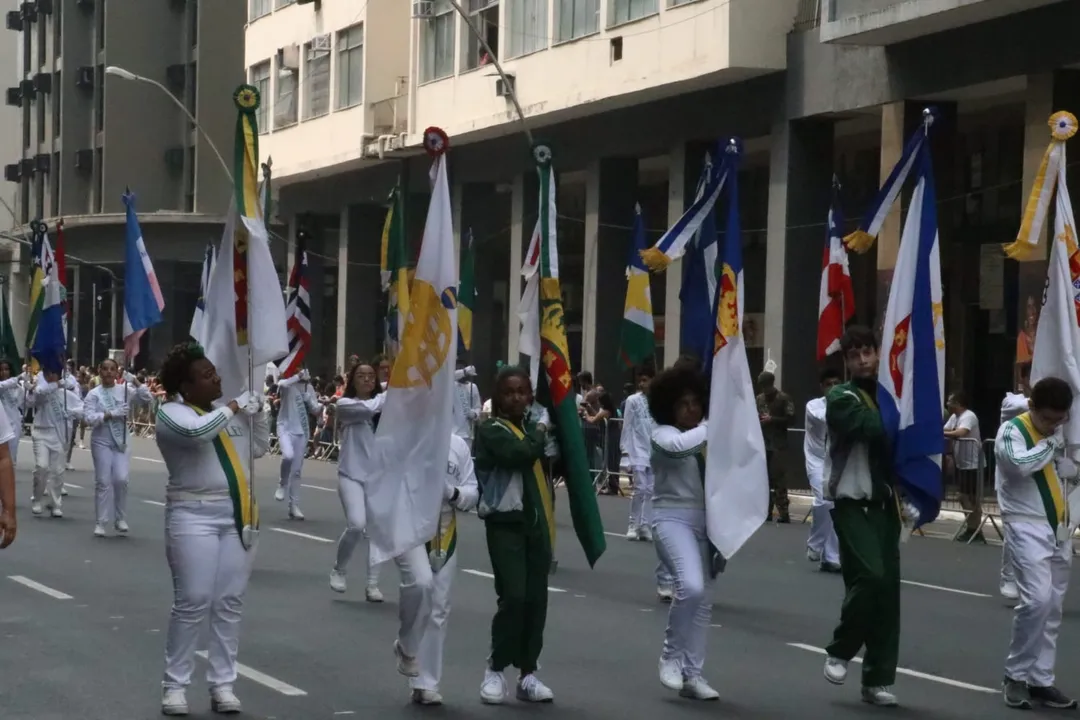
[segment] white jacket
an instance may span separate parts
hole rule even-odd
[[[824,478],[824,471],[827,449],[826,398],[821,397],[808,401],[805,410],[804,456],[806,473],[810,486],[814,492],[815,502],[823,498]]]
[[[479,418],[482,405],[480,394],[476,385],[470,381],[463,382],[457,381],[454,386],[453,432],[460,437],[467,439],[472,439],[474,431],[474,425]]]
[[[623,454],[627,456],[630,467],[647,468],[651,466],[652,434],[656,428],[656,424],[649,411],[645,394],[638,392],[628,397],[625,404],[620,441],[620,447]]]
[[[1014,418],[1028,410],[1028,399],[1023,393],[1007,393],[1002,403],[1000,418],[1000,423],[1004,423]]]
[[[300,382],[300,374],[295,374],[290,377],[282,380],[278,384],[278,389],[280,404],[277,420],[277,435],[288,433],[308,437],[310,433],[310,416],[318,413],[320,406],[314,388],[310,382]]]
[[[70,426],[73,420],[83,418],[83,403],[74,378],[67,376],[61,381],[48,383],[41,372],[31,390],[30,400],[34,409],[34,428],[41,430],[54,430],[64,438],[71,431]],[[61,383],[65,385],[66,389],[61,389]]]
[[[451,491],[456,488],[459,494],[456,503],[444,498],[440,518],[440,532],[445,534],[455,519],[457,511],[468,511],[476,507],[479,497],[479,490],[469,446],[465,440],[455,434],[451,438],[446,480],[447,490]]]
[[[339,398],[336,403],[336,421],[340,439],[339,474],[362,483],[370,469],[370,455],[375,436],[374,419],[383,407],[387,394],[380,393],[369,400],[362,400],[354,398]]]
[[[22,421],[26,403],[27,387],[31,384],[32,380],[26,372],[0,382],[0,404],[13,428],[20,429],[22,425]]]
[[[110,388],[100,385],[92,389],[87,393],[84,403],[84,417],[86,422],[92,426],[91,443],[115,448],[114,438],[109,426],[115,424],[122,428],[126,443],[127,433],[127,417],[117,417],[106,420],[105,415],[108,409],[102,396],[107,392],[112,398],[114,405],[118,408],[126,404],[130,407],[137,402],[150,403],[152,399],[151,393],[145,384],[135,388],[122,384],[115,384]]]
[[[1060,429],[1054,436],[1042,438],[1029,448],[1021,429],[1011,420],[1000,427],[995,442],[995,483],[1002,520],[1017,522],[1048,522],[1048,511],[1034,476],[1038,472],[1061,458],[1058,448],[1065,448],[1065,441]],[[1068,490],[1066,483],[1061,480],[1061,494],[1067,505]]]

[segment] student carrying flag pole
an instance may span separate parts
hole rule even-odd
[[[834,501],[833,517],[839,544],[846,594],[832,642],[826,647],[825,678],[835,685],[846,681],[848,664],[865,645],[862,673],[862,700],[881,707],[898,705],[891,688],[895,681],[899,647],[900,597],[899,543],[913,529],[936,518],[942,497],[941,460],[944,444],[941,427],[944,369],[944,339],[936,199],[928,135],[935,116],[927,108],[921,126],[911,138],[859,230],[844,241],[861,252],[869,248],[910,172],[915,170],[916,184],[905,221],[886,312],[881,347],[885,362],[879,362],[879,342],[867,328],[849,327],[840,342],[851,381],[836,387],[827,395],[826,414],[829,452],[823,473],[829,479],[825,498]]]

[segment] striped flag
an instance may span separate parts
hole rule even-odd
[[[296,237],[296,254],[287,289],[288,297],[286,308],[289,353],[283,360],[277,363],[281,370],[281,378],[291,377],[301,369],[311,344],[311,317],[308,272],[308,261],[306,249],[308,234],[305,230],[299,230]]]
[[[644,250],[641,254],[646,265],[653,271],[661,271],[687,251],[687,247],[702,229],[703,225],[713,212],[715,204],[728,178],[727,163],[711,164],[707,160],[694,202],[684,214],[660,239],[654,247]],[[701,240],[707,242],[707,237]]]
[[[461,263],[461,269],[458,296],[458,311],[459,353],[471,350],[472,336],[473,311],[476,297],[475,274],[475,253],[473,232],[470,228],[467,233],[465,253]]]
[[[32,234],[31,256],[32,270],[30,282],[29,313],[25,346],[31,370],[36,373],[39,369],[37,361],[31,354],[37,333],[44,305],[45,265],[44,246],[47,242],[44,224],[39,221],[35,221],[31,223]],[[53,257],[50,250],[49,257]]]
[[[68,302],[68,293],[66,287],[67,278],[66,269],[66,249],[64,234],[64,222],[62,218],[57,221],[56,240],[54,251],[57,267],[57,273],[59,284],[62,310],[63,330],[65,339],[68,338],[68,320],[71,310],[71,306]]]
[[[627,271],[627,285],[619,355],[623,364],[628,367],[634,367],[654,358],[655,350],[654,319],[651,299],[649,274],[640,254],[646,249],[646,235],[640,205],[636,205],[632,244]]]
[[[388,295],[388,307],[385,322],[387,352],[392,356],[397,356],[410,307],[407,255],[403,221],[403,192],[399,184],[392,192],[381,240],[381,272],[382,288]]]
[[[10,286],[5,283],[0,286],[0,359],[5,359],[13,363],[13,371],[19,362],[21,355],[11,322],[9,309],[10,301]]]
[[[827,238],[824,250],[819,295],[819,314],[817,344],[817,358],[819,362],[840,349],[840,339],[847,324],[854,315],[854,292],[849,268],[848,255],[841,236],[843,221],[838,195],[838,188],[834,181],[834,197],[829,212]]]
[[[192,319],[189,332],[190,337],[201,344],[205,344],[204,339],[204,324],[206,301],[208,295],[210,282],[216,262],[216,250],[212,241],[208,241],[205,252],[200,281],[200,293]]]
[[[134,206],[134,196],[129,192],[122,197],[126,210],[126,229],[123,332],[125,365],[138,355],[140,339],[148,328],[161,322],[165,302],[151,261],[147,252]]]
[[[35,370],[39,367],[47,371],[58,373],[63,371],[66,348],[66,338],[64,331],[62,286],[59,281],[57,264],[43,224],[38,222],[33,248],[34,278],[32,286],[32,336],[28,343]]]

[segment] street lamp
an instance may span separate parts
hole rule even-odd
[[[181,109],[208,144],[215,154],[226,174],[232,182],[232,174],[229,166],[215,144],[187,107],[170,91],[164,85],[157,81],[134,73],[118,66],[106,66],[105,73],[125,80],[141,82],[151,85],[159,89],[164,93]]]

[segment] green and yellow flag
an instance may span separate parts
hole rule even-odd
[[[641,252],[647,249],[644,225],[640,205],[635,207],[635,219],[633,233],[633,244],[627,269],[627,287],[623,318],[619,356],[623,365],[631,368],[655,359],[655,342],[654,323],[650,289],[650,275],[641,257]]]
[[[476,295],[475,282],[475,261],[474,238],[471,228],[467,233],[465,251],[461,263],[458,298],[459,353],[471,350],[473,313]]]
[[[19,361],[21,356],[10,319],[9,306],[10,299],[8,286],[6,282],[0,285],[0,360],[7,360],[12,363],[12,375],[18,374],[21,370]]]
[[[557,212],[555,198],[555,184],[551,149],[540,143],[533,150],[540,181],[539,231],[540,235],[540,323],[542,371],[537,396],[549,409],[560,451],[566,467],[566,484],[574,529],[591,567],[606,550],[606,541],[586,452],[573,386],[559,277],[556,229]]]
[[[410,308],[409,299],[408,262],[403,222],[404,206],[403,192],[400,184],[393,190],[389,199],[389,206],[383,229],[381,244],[381,260],[380,265],[383,290],[388,293],[388,308],[385,323],[387,352],[396,358]]]

